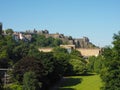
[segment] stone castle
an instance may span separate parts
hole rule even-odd
[[[75,45],[76,48],[95,48],[96,46],[90,42],[88,37],[78,38],[73,38],[70,36],[64,36],[64,34],[54,33],[55,34],[50,34],[48,30],[41,30],[39,31],[33,30],[33,32],[41,35],[45,35],[46,38],[51,37],[58,39],[61,39],[62,40],[64,44],[71,45]],[[28,32],[27,30],[26,32]],[[30,32],[30,31],[29,30],[29,32]]]
[[[63,41],[63,44],[68,45],[75,45],[75,48],[96,48],[96,46],[90,42],[88,37],[78,38],[72,38],[72,36],[65,36],[64,34],[54,33],[52,34],[48,32],[50,31],[46,30],[37,30],[33,29],[35,30],[28,30],[25,32],[20,33],[22,32],[15,32],[14,31],[13,36],[15,40],[19,40],[20,38],[20,40],[31,41],[32,37],[32,34],[36,34],[43,35],[47,38],[50,37],[57,39],[59,39]],[[2,23],[0,23],[0,35],[2,35]]]
[[[97,47],[88,40],[90,39],[86,37],[80,38],[73,38],[70,36],[64,36],[64,34],[54,33],[55,34],[50,34],[48,30],[40,30],[38,31],[34,29],[35,30],[28,30],[25,32],[14,32],[13,34],[13,38],[17,41],[22,40],[27,41],[31,41],[33,33],[34,34],[44,35],[47,39],[48,38],[50,37],[62,40],[64,45],[60,45],[60,47],[62,47],[68,49],[68,50],[75,49],[81,52],[82,55],[86,57],[93,56],[98,56],[100,54],[101,50],[101,49]],[[39,48],[39,51],[47,52],[51,52],[52,50],[52,48]],[[2,29],[2,23],[0,23],[0,35],[7,35]]]

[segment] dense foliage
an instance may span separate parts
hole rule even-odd
[[[104,82],[104,86],[101,88],[104,90],[119,90],[120,86],[120,36],[120,32],[117,33],[119,34],[114,34],[113,39],[113,47],[107,47],[103,48],[102,55],[89,57],[88,59],[84,58],[79,51],[75,50],[71,50],[70,52],[64,48],[60,48],[59,45],[62,44],[62,41],[51,37],[47,38],[45,36],[41,35],[34,34],[31,42],[26,42],[22,40],[16,41],[13,39],[12,34],[13,33],[12,29],[9,29],[5,32],[9,35],[2,36],[1,34],[0,39],[0,68],[11,68],[13,69],[10,74],[12,78],[13,77],[11,81],[12,83],[13,84],[8,87],[8,90],[14,90],[12,89],[19,90],[45,90],[49,89],[50,85],[55,83],[59,80],[64,76],[71,75],[80,75],[87,74],[88,72],[92,73],[96,73],[100,74],[103,82]],[[53,51],[51,52],[41,52],[37,49],[40,47],[54,47]],[[3,88],[3,81],[2,83],[3,74],[0,74],[0,90],[4,89]],[[28,82],[31,81],[31,83]]]
[[[24,75],[23,80],[23,90],[40,90],[41,86],[41,84],[36,77],[36,74],[34,72],[28,71],[30,72],[26,72]]]
[[[104,84],[102,88],[100,89],[105,90],[120,90],[120,32],[119,30],[118,34],[114,34],[113,39],[113,47],[108,46],[103,48],[101,55],[100,55],[96,57],[89,57],[88,59],[88,63],[87,65],[88,71],[93,72],[99,73],[101,76],[102,80]]]
[[[86,62],[78,51],[74,50],[71,51],[71,53],[66,50],[67,49],[61,48],[58,46],[63,43],[62,42],[62,41],[58,39],[55,39],[51,37],[47,38],[44,37],[46,36],[34,34],[31,42],[26,42],[22,40],[16,41],[13,39],[12,34],[13,33],[12,29],[9,29],[5,32],[9,35],[1,36],[0,37],[0,68],[11,68],[14,70],[10,71],[11,78],[12,77],[10,81],[13,82],[5,89],[11,90],[15,89],[16,90],[33,90],[34,87],[34,90],[47,90],[51,85],[52,84],[56,83],[59,80],[65,75],[76,75],[85,74],[86,70],[87,72],[86,66]],[[45,53],[46,52],[41,52],[37,49],[40,47],[54,47],[53,52],[49,52]],[[3,87],[3,82],[1,81],[0,87]],[[0,80],[1,80],[3,76],[1,74],[0,76],[1,76]],[[34,81],[30,83],[29,82],[30,80]],[[27,89],[27,88],[31,88],[32,89]],[[33,83],[37,83],[36,85]]]
[[[105,86],[101,89],[106,90],[119,90],[120,88],[120,32],[117,33],[119,34],[114,34],[113,39],[113,45],[115,45],[111,48],[105,48],[103,55],[106,61],[105,66],[105,67],[101,73],[101,77],[105,84]]]
[[[94,72],[100,74],[102,69],[105,67],[105,63],[103,62],[105,62],[104,57],[100,55],[101,56],[94,57],[96,56],[92,56],[88,58],[89,61],[87,65],[88,71],[92,72],[93,74]]]
[[[46,38],[44,35],[40,35],[37,34],[33,35],[32,41],[35,46],[40,47],[54,47],[58,46],[63,43],[62,40],[53,38],[51,37]]]
[[[120,32],[117,33],[119,34],[114,34],[113,39],[113,47],[108,46],[103,48],[101,55],[100,55],[96,57],[90,57],[88,58],[89,62],[88,61],[87,67],[90,72],[95,72],[100,74],[103,82],[104,84],[102,88],[100,89],[105,90],[119,90],[120,88]]]

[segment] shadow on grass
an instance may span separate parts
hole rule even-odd
[[[69,88],[59,88],[59,90],[75,90],[77,89]]]
[[[97,74],[95,73],[86,73],[84,74],[79,74],[73,75],[75,74],[71,75],[73,74],[69,75],[66,75],[66,77],[69,76],[93,76]]]
[[[80,78],[74,78],[68,77],[70,78],[63,78],[63,82],[62,80],[60,87],[68,87],[76,85],[82,82],[82,79]],[[69,89],[64,89],[67,90]],[[70,88],[70,90],[71,90],[71,89]]]
[[[71,87],[81,83],[82,82],[82,78],[78,78],[68,77],[64,77],[61,81],[59,85],[58,90],[77,90],[73,88]],[[87,73],[89,74],[84,74],[78,76],[93,76],[97,74],[91,73]]]

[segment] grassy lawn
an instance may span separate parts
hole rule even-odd
[[[100,79],[99,75],[91,75],[87,76],[74,76],[66,77],[62,80],[64,81],[61,81],[60,86],[58,90],[100,90],[100,88],[102,85],[101,79]]]

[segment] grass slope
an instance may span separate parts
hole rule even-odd
[[[102,85],[101,79],[100,79],[99,75],[92,75],[88,76],[75,76],[65,77],[61,83],[59,89],[57,90],[100,90],[100,88]]]

